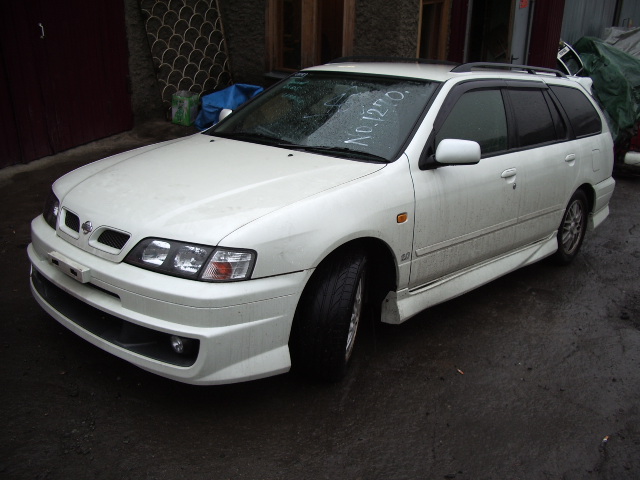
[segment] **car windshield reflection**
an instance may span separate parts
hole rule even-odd
[[[391,161],[396,158],[436,89],[436,82],[372,76],[337,74],[322,72],[301,72],[294,75],[266,92],[206,133],[211,135],[343,157],[379,161]]]

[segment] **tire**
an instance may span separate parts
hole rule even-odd
[[[320,265],[304,290],[295,316],[290,339],[290,347],[293,369],[326,381],[337,381],[343,378],[353,353],[358,329],[362,319],[367,284],[366,279],[367,256],[360,249],[350,248],[333,255]]]
[[[579,251],[585,235],[587,226],[588,208],[588,204],[586,196],[582,190],[578,190],[574,194],[568,204],[559,227],[557,237],[558,245],[558,249],[554,256],[554,260],[561,265],[566,265],[572,262]]]

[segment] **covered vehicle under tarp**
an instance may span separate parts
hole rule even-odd
[[[606,112],[616,145],[626,145],[633,135],[640,118],[640,60],[612,46],[600,39],[589,37],[582,37],[574,46],[584,64],[585,74],[592,78],[594,94]]]
[[[604,41],[618,49],[636,58],[640,59],[640,27],[634,28],[611,27],[606,29]]]

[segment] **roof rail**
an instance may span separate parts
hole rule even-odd
[[[507,70],[525,72],[529,74],[534,74],[543,73],[552,74],[558,77],[565,77],[565,74],[558,70],[548,68],[522,65],[488,62],[472,62],[459,65],[451,70],[452,72],[459,73],[469,73],[476,69],[488,69]]]
[[[376,56],[348,56],[331,60],[329,63],[344,63],[367,62],[378,62],[401,63],[413,63],[435,65],[442,65],[455,66],[459,65],[458,63],[440,60],[436,60],[420,58]]]

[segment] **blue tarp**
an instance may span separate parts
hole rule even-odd
[[[245,84],[234,84],[234,85],[202,97],[202,108],[196,119],[195,124],[198,129],[204,130],[218,122],[220,111],[225,108],[231,109],[235,109],[257,94],[263,91],[263,87]]]

